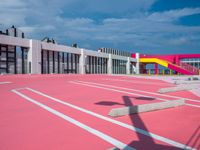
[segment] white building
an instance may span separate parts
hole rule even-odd
[[[36,74],[62,73],[68,73],[91,74],[132,74],[136,72],[139,73],[139,58],[135,59],[130,57],[130,55],[120,55],[120,52],[114,53],[105,53],[105,52],[89,50],[81,48],[76,48],[68,46],[58,44],[53,40],[39,41],[41,40],[28,39],[24,37],[24,33],[20,31],[14,27],[7,29],[5,33],[1,31],[0,34],[0,73],[11,74],[23,74],[27,73]]]

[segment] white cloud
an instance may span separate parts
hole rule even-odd
[[[149,16],[148,17],[149,20],[158,21],[162,21],[160,22],[166,21],[170,22],[178,19],[182,17],[196,14],[200,14],[200,8],[182,8],[184,9],[172,10],[171,10],[163,12],[156,12],[152,14]]]
[[[145,11],[149,9],[151,5],[156,1],[154,0],[128,0],[124,1],[120,0],[85,0],[86,1],[82,1],[82,4],[81,7],[84,11],[89,12],[94,12],[109,13],[113,13],[128,12],[132,12]],[[78,3],[76,2],[80,3],[81,1],[82,0],[76,0],[75,1],[75,5]]]
[[[191,27],[174,24],[174,22],[184,16],[186,16],[200,13],[200,8],[187,8],[162,12],[148,13],[149,9],[156,0],[126,0],[126,2],[119,0],[75,0],[64,0],[60,1],[54,0],[0,0],[0,23],[11,26],[10,25],[14,24],[21,27],[20,29],[24,31],[29,37],[40,39],[46,36],[50,36],[63,42],[76,42],[81,43],[82,46],[88,46],[85,48],[91,48],[95,49],[99,46],[109,47],[113,47],[121,49],[126,46],[129,49],[135,48],[138,49],[161,49],[166,47],[173,48],[191,44],[198,46],[196,42],[200,37],[200,26]]]
[[[33,33],[36,29],[35,27],[21,26],[23,27],[19,27],[20,30],[27,34],[29,34]]]
[[[9,9],[13,8],[11,9],[24,7],[26,6],[26,1],[22,0],[1,0],[0,3],[0,7],[2,8]]]
[[[0,23],[4,25],[14,25],[12,24],[19,25],[24,25],[25,23],[25,19],[27,11],[28,11],[27,7],[27,3],[23,0],[1,0],[0,3]]]

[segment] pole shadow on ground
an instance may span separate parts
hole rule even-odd
[[[156,143],[154,138],[149,134],[148,135],[148,136],[137,132],[133,132],[137,134],[138,140],[138,141],[133,140],[128,144],[126,144],[130,147],[137,148],[135,149],[142,150],[180,150],[180,148],[174,147],[169,145],[160,144]],[[95,104],[99,105],[110,106],[110,107],[114,105],[130,106],[134,106],[134,102],[133,104],[134,99],[139,100],[149,101],[153,101],[154,99],[155,98],[147,97],[138,97],[122,96],[123,103],[122,101],[122,103],[107,101],[103,101],[95,103]],[[133,115],[129,115],[129,117],[131,121],[132,126],[143,130],[147,132],[147,133],[150,132],[142,119],[141,120],[140,114],[131,114]],[[129,148],[124,148],[127,149]]]
[[[138,141],[133,141],[128,144],[128,146],[133,147],[140,150],[172,150],[180,150],[180,148],[178,148],[170,146],[159,144],[155,143],[155,140],[151,137],[150,133],[149,136],[146,136],[137,132]],[[142,119],[141,120],[140,114],[131,114],[133,115],[129,115],[129,117],[133,126],[135,127],[143,130],[149,132],[149,131]],[[124,105],[127,106],[134,106],[134,105],[131,99],[132,97],[127,96],[123,96]]]

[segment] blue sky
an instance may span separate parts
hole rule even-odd
[[[41,39],[46,36],[56,39],[58,43],[69,45],[77,42],[79,47],[95,50],[101,47],[106,47],[135,52],[154,54],[179,53],[200,53],[200,0],[0,0],[0,27],[3,28],[13,25],[15,25],[25,32],[25,35],[30,38]]]

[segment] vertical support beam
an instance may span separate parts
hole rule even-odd
[[[47,72],[49,75],[50,71],[50,66],[49,55],[49,51],[47,49]]]
[[[86,64],[85,66],[85,60],[86,56],[84,50],[85,49],[81,49],[81,54],[79,59],[80,65],[79,66],[80,74],[85,74],[85,68]]]
[[[100,70],[98,69],[100,69],[99,64],[99,57],[96,57],[97,61],[97,74],[100,74]]]
[[[105,58],[105,74],[108,74],[108,60],[109,59]],[[111,71],[112,71],[112,70],[111,69]]]
[[[112,69],[113,67],[112,72],[114,74],[116,74],[116,59],[113,59],[112,62]]]
[[[90,56],[91,60],[91,74],[93,74],[93,69],[94,71],[93,66],[93,56]]]
[[[97,74],[97,57],[95,55],[94,60],[94,71],[95,69],[94,74]]]
[[[112,55],[110,53],[109,56],[107,65],[108,67],[107,66],[108,72],[108,74],[112,74],[112,66],[113,68],[112,63]]]
[[[80,74],[79,65],[80,67],[80,62],[79,61],[80,55],[77,54],[77,74]],[[85,58],[85,66],[84,64],[85,68],[84,66],[85,70],[85,74],[86,72],[86,55]]]
[[[73,55],[75,54],[71,53],[71,73],[73,73]]]
[[[112,73],[115,74],[115,68],[116,64],[115,63],[115,59],[113,59],[112,62]]]
[[[101,56],[100,61],[100,74],[104,73],[103,72],[103,67],[102,62],[103,58]]]
[[[101,73],[105,74],[106,73],[105,69],[106,69],[105,65],[106,67],[106,58],[102,58],[102,62],[103,72]]]
[[[88,69],[90,75],[91,73],[91,56],[88,56]]]
[[[117,60],[116,69],[116,73],[119,74],[120,74],[119,71],[119,60]]]
[[[114,71],[115,69],[115,74],[117,74],[117,59],[115,59],[115,68]]]
[[[139,53],[136,53],[136,62],[137,60],[136,65],[136,74],[140,74],[140,57]]]
[[[95,73],[92,71],[94,71],[93,66],[93,61],[94,63],[93,58],[93,56],[91,56],[91,74]]]
[[[126,74],[128,74],[129,76],[130,72],[130,57],[127,57],[126,68]]]
[[[29,42],[30,46],[28,47],[30,47],[28,53],[28,67],[29,73],[34,74],[41,74],[41,42],[36,40],[30,40],[30,44]]]
[[[104,64],[104,58],[102,58],[102,63],[101,61],[102,65],[102,74],[104,74],[105,67]]]
[[[96,57],[97,65],[97,74],[100,74],[99,65],[99,59],[100,58]]]
[[[14,73],[17,74],[17,57],[16,59],[17,55],[16,53],[17,49],[16,46],[14,46]],[[18,29],[14,28],[14,37],[17,37],[17,30]]]
[[[58,75],[60,72],[60,54],[61,53],[57,52],[58,56]]]
[[[64,52],[62,52],[62,72],[64,75],[64,67],[65,69],[64,64]]]
[[[119,60],[119,74],[122,74],[122,69],[121,71],[122,66],[121,68],[122,60]]]
[[[62,63],[64,63],[64,52],[62,52]]]
[[[118,74],[122,74],[120,72],[120,60],[118,60],[117,69]]]
[[[77,54],[75,54],[75,72],[77,75]]]
[[[17,55],[16,53],[17,49],[16,46],[14,46],[14,73],[17,74],[17,57],[16,59]],[[17,30],[18,29],[14,28],[14,37],[17,37]]]
[[[158,73],[158,65],[159,64],[155,63],[155,72],[154,70],[156,76]]]
[[[15,45],[14,50],[14,73],[17,74],[17,49]]]
[[[95,74],[95,56],[92,56],[93,64],[93,74]]]
[[[122,71],[123,69],[122,74],[126,74],[126,61],[122,60],[123,67],[121,68],[123,68]],[[124,54],[125,56],[125,52],[123,52]]]
[[[69,73],[69,53],[67,53],[67,73]]]
[[[91,56],[92,60],[92,74],[95,74],[95,63],[94,56]]]
[[[8,58],[8,45],[6,45],[6,73],[9,73],[9,69]]]
[[[117,73],[117,59],[114,59],[114,71],[116,75]]]
[[[44,52],[45,51],[41,50],[41,73],[44,74],[44,59],[43,61],[44,57]],[[23,65],[23,63],[22,64],[22,68],[24,68]],[[21,60],[23,61],[23,59]],[[22,70],[22,72],[23,72],[23,71]]]
[[[53,73],[55,73],[55,51],[53,51],[53,57],[52,55],[53,59]]]

